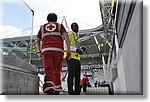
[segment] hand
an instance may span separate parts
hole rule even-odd
[[[42,53],[39,53],[39,57],[42,58]]]
[[[76,52],[81,55],[82,54],[84,53],[79,49],[76,49]]]
[[[39,54],[38,55],[41,59],[42,57],[41,51],[39,51],[35,54]]]
[[[82,48],[81,46],[81,50],[84,52],[87,52],[87,48],[83,46]]]
[[[67,49],[67,59],[70,60],[71,56],[71,51],[70,50],[68,51]]]

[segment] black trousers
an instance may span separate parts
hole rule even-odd
[[[83,83],[83,92],[87,92],[86,91],[87,84],[85,83]]]
[[[72,59],[68,60],[66,59],[68,67],[68,78],[67,82],[68,86],[68,91],[69,95],[80,95],[80,74],[81,68],[80,61],[75,59],[70,58]],[[73,84],[73,81],[75,77],[75,87]],[[73,87],[73,85],[74,86],[74,90]]]

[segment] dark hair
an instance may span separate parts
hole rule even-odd
[[[49,22],[56,22],[57,20],[57,15],[54,13],[50,13],[49,15],[48,13],[47,20]]]
[[[75,24],[78,28],[78,24],[75,22],[71,24],[71,29],[73,29],[73,27]]]

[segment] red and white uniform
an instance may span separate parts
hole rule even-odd
[[[41,39],[42,41],[42,61],[44,66],[45,74],[43,90],[46,94],[48,92],[52,92],[59,93],[61,90],[61,86],[60,73],[62,69],[63,54],[64,50],[63,45],[63,41],[62,34],[66,31],[63,25],[55,22],[50,22],[41,26],[41,27],[38,33],[37,37]]]
[[[89,80],[87,76],[84,76],[82,80],[83,85],[84,84],[87,84]]]

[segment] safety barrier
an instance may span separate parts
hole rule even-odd
[[[1,76],[0,78],[1,82],[0,85],[1,87],[0,94],[9,95],[27,95],[31,94],[34,95],[39,94],[39,78],[37,74],[36,67],[32,65],[22,61],[18,59],[13,56],[9,56],[7,55],[3,56],[3,54],[0,60],[0,72]]]

